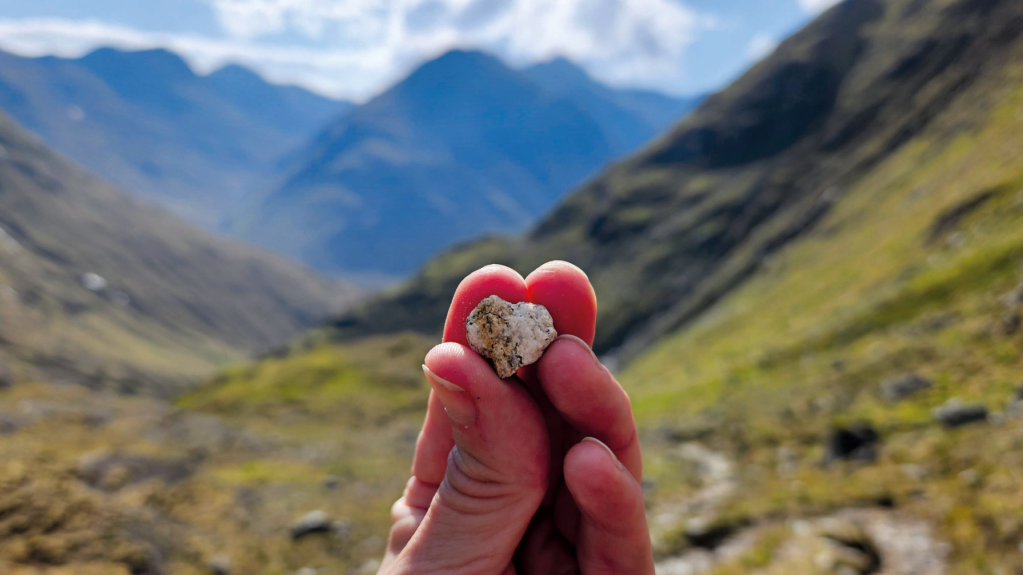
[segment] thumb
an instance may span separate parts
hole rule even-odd
[[[394,564],[391,573],[458,572],[499,575],[508,571],[514,552],[545,495],[549,465],[549,446],[543,417],[534,399],[517,379],[500,380],[488,363],[465,346],[453,342],[436,346],[427,356],[424,370],[436,396],[444,408],[455,442],[448,458],[445,476],[417,530]]]

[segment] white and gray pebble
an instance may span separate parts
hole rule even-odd
[[[553,318],[544,306],[525,302],[512,304],[494,295],[481,301],[466,320],[466,334],[470,347],[480,355],[489,359],[502,379],[510,377],[520,368],[534,363],[540,359],[546,349],[558,336],[553,324]]]

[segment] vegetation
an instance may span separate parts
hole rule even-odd
[[[154,208],[140,204],[90,176],[47,149],[5,117],[0,117],[0,189],[0,362],[22,379],[39,378],[166,396],[174,395],[215,369],[259,349],[278,344],[312,325],[358,293],[352,287],[322,279],[308,270],[272,256],[207,235]]]
[[[230,369],[209,386],[180,398],[177,408],[149,398],[116,396],[74,387],[22,384],[0,394],[0,407],[22,406],[13,413],[0,412],[0,429],[6,420],[18,428],[0,444],[0,571],[22,574],[48,573],[63,566],[75,573],[208,573],[207,565],[219,556],[229,557],[233,572],[276,575],[311,567],[322,573],[345,573],[381,556],[392,503],[402,491],[428,394],[419,366],[431,343],[420,336],[410,335],[368,341],[346,348],[321,344],[308,349],[296,348],[286,357],[268,358],[253,366]],[[287,528],[298,518],[316,508],[348,521],[348,532],[290,541]]]

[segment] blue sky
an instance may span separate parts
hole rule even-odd
[[[273,81],[300,84],[325,94],[363,100],[385,88],[416,65],[454,47],[486,49],[516,66],[564,56],[584,66],[593,76],[612,85],[649,88],[676,94],[695,94],[718,88],[773,48],[776,43],[838,0],[31,0],[0,0],[0,48],[22,54],[77,56],[101,44],[129,48],[167,47],[185,56],[197,71],[207,72],[228,62],[246,64]]]

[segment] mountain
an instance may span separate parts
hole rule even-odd
[[[125,189],[161,203],[193,221],[216,229],[228,210],[246,191],[273,176],[279,158],[311,137],[325,122],[350,110],[351,103],[333,101],[295,87],[271,85],[247,69],[232,64],[207,76],[199,76],[177,55],[161,49],[130,52],[103,47],[79,59],[25,58],[0,52],[0,107],[25,127],[39,135],[50,146],[67,155],[95,173]]]
[[[124,391],[169,394],[225,362],[238,361],[251,352],[282,343],[296,333],[315,324],[358,293],[346,285],[325,280],[309,270],[247,247],[236,245],[191,227],[166,213],[120,193],[55,154],[5,116],[0,116],[0,289],[0,365],[21,370],[23,378],[67,379],[94,387],[111,387]]]
[[[331,126],[306,150],[291,159],[290,175],[280,187],[260,196],[236,230],[248,239],[298,258],[319,269],[335,272],[400,276],[408,274],[437,251],[456,242],[482,234],[521,232],[564,193],[609,160],[633,150],[687,112],[693,103],[645,92],[612,90],[593,81],[581,69],[562,59],[515,72],[493,57],[477,52],[454,51],[426,64],[395,87]]]
[[[247,221],[240,222],[241,235],[330,272],[375,272],[396,275],[408,273],[436,251],[456,241],[487,231],[519,231],[568,189],[611,157],[612,147],[598,123],[569,100],[553,96],[491,56],[476,52],[454,51],[420,67],[405,80],[323,131],[303,154],[281,187],[266,195]]]
[[[571,100],[600,124],[612,145],[616,156],[633,152],[664,130],[682,118],[699,104],[703,97],[675,98],[650,91],[613,89],[595,81],[582,69],[567,59],[558,58],[526,68],[523,72],[530,79],[548,91]]]
[[[1011,3],[988,0],[961,0],[944,7],[873,0],[851,0],[838,5],[791,38],[725,90],[708,98],[692,115],[640,153],[616,165],[572,194],[526,235],[510,239],[491,239],[460,247],[432,261],[402,289],[337,320],[345,335],[413,328],[429,333],[441,326],[451,292],[465,273],[485,263],[504,263],[526,272],[546,260],[560,258],[575,262],[588,272],[600,296],[600,327],[595,347],[601,354],[616,351],[626,358],[634,356],[664,335],[688,324],[754,275],[778,251],[813,231],[854,185],[885,159],[934,126],[937,118],[973,90],[982,94],[990,76],[1002,70],[1019,32]],[[945,128],[941,143],[984,120],[965,115]],[[960,27],[956,22],[987,26],[984,33]]]

